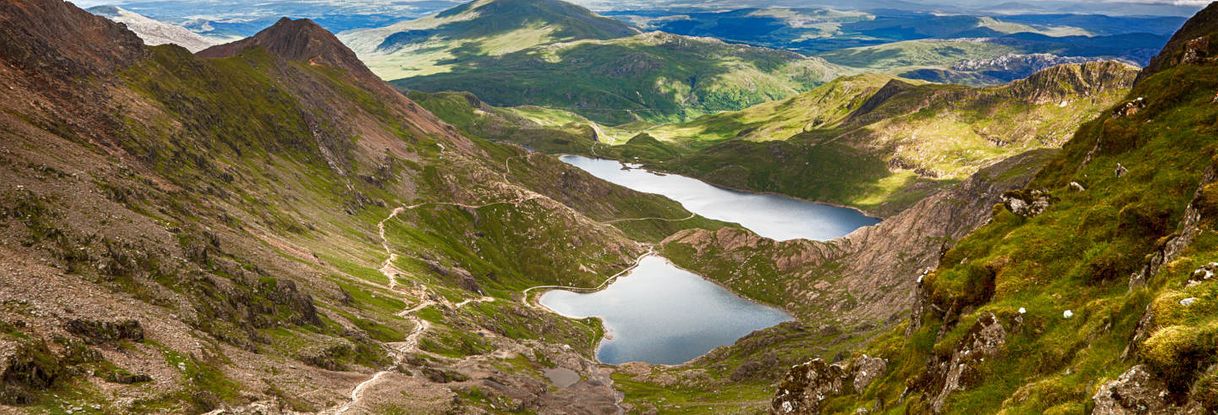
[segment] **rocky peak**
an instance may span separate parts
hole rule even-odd
[[[1142,71],[1136,80],[1140,81],[1158,72],[1182,64],[1195,64],[1213,61],[1218,52],[1214,47],[1218,47],[1218,2],[1211,4],[1200,11],[1186,22],[1173,36],[1164,48]]]
[[[292,19],[284,17],[271,26],[248,38],[227,44],[210,47],[198,53],[200,57],[217,58],[233,56],[252,48],[260,47],[275,55],[287,60],[308,62],[313,65],[322,65],[344,70],[355,77],[371,79],[377,79],[358,58],[356,54],[339,41],[334,35],[311,20],[307,19]]]
[[[1025,79],[1010,83],[1011,92],[1014,96],[1035,104],[1055,103],[1071,96],[1087,96],[1110,90],[1131,88],[1138,71],[1136,67],[1117,61],[1095,61],[1091,62],[1066,64],[1054,66],[1037,72]]]
[[[62,0],[0,0],[0,59],[25,70],[44,76],[78,76],[108,73],[128,65],[143,55],[146,51],[140,38],[121,25],[90,13]]]

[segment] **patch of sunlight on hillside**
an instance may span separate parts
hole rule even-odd
[[[1084,29],[1067,26],[1058,26],[1036,27],[1024,24],[1003,21],[989,17],[981,17],[979,27],[986,28],[1002,33],[1012,34],[1025,32],[1030,33],[1036,33],[1048,36],[1056,37],[1071,36],[1092,36],[1092,33]]]
[[[417,76],[421,76],[452,72],[453,65],[440,64],[442,62],[454,59],[451,47],[436,47],[429,44],[424,47],[403,49],[390,54],[380,54],[365,56],[363,60],[370,70],[383,79],[388,80],[395,80]]]
[[[490,2],[490,0],[480,0],[468,11],[451,16],[441,17],[434,14],[411,20],[402,21],[385,27],[351,30],[340,33],[336,36],[346,45],[361,56],[374,54],[379,46],[390,36],[398,32],[435,29],[444,25],[476,19],[479,15],[475,8]]]
[[[872,127],[877,133],[872,136],[878,138],[887,138],[872,144],[882,146],[895,146],[895,156],[914,166],[935,172],[943,179],[963,179],[977,171],[981,165],[986,165],[990,161],[1012,155],[1016,150],[997,146],[975,132],[970,125],[954,116],[943,116],[889,126],[886,121]]]
[[[918,176],[915,172],[907,170],[903,170],[894,173],[880,180],[862,196],[854,198],[850,203],[855,206],[877,206],[889,201],[897,192],[904,189],[917,180]]]
[[[579,128],[586,126],[596,131],[599,141],[605,144],[614,145],[623,144],[639,132],[634,129],[607,127],[567,110],[537,106],[518,106],[505,109],[542,126],[554,128],[566,129]]]
[[[551,42],[555,40],[552,35],[560,29],[552,25],[530,24],[524,27],[496,36],[475,40],[483,53],[492,56],[501,56]]]

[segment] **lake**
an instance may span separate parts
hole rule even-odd
[[[566,155],[559,157],[563,162],[581,169],[599,178],[637,191],[662,195],[680,203],[689,211],[708,218],[740,224],[761,236],[777,240],[807,239],[824,241],[841,237],[860,227],[876,224],[879,220],[867,216],[856,210],[800,200],[784,196],[743,192],[716,187],[696,179],[672,174],[658,174],[639,168],[630,168],[615,160],[598,159],[573,155]]]
[[[615,364],[637,361],[660,364],[684,363],[708,352],[716,347],[733,344],[736,340],[756,330],[776,325],[793,318],[781,310],[749,301],[691,272],[678,268],[663,257],[652,255],[642,259],[636,268],[604,289],[593,293],[578,293],[560,290],[549,291],[540,296],[539,303],[557,313],[572,318],[598,317],[603,320],[607,335],[597,349],[597,357],[601,362]]]

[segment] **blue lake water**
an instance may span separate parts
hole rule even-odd
[[[806,239],[815,240],[829,240],[843,236],[860,227],[876,224],[879,220],[867,216],[856,210],[832,206],[776,195],[748,193],[719,188],[693,178],[668,174],[662,175],[636,168],[623,169],[624,165],[618,161],[570,155],[560,157],[563,162],[584,170],[601,179],[642,192],[663,195],[682,204],[687,210],[708,218],[737,223],[764,237],[776,240]]]
[[[636,361],[661,364],[678,364],[694,359],[719,346],[729,345],[753,331],[791,320],[790,316],[781,310],[747,300],[691,272],[678,268],[662,257],[648,256],[641,260],[636,268],[601,291],[586,294],[559,290],[545,292],[539,300],[542,305],[562,315],[574,318],[600,317],[608,333],[596,352],[598,360],[612,364]]]

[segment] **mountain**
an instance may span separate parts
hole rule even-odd
[[[124,25],[130,30],[135,33],[149,45],[176,44],[194,52],[201,50],[219,43],[218,41],[197,34],[183,27],[162,22],[116,6],[98,6],[87,9],[90,12],[102,16]]]
[[[771,410],[792,414],[879,412],[940,413],[1208,413],[1218,409],[1214,307],[1215,283],[1214,193],[1215,185],[1214,92],[1218,87],[1209,45],[1218,37],[1218,5],[1211,5],[1194,16],[1141,75],[1125,99],[1082,126],[1025,188],[1005,194],[992,220],[944,252],[939,266],[918,279],[910,315],[868,345],[834,357],[825,355],[793,368],[776,391]]]
[[[251,37],[227,44],[214,46],[198,52],[198,56],[208,58],[223,58],[235,56],[252,49],[263,49],[270,53],[291,61],[302,61],[312,65],[336,68],[370,85],[381,86],[377,79],[349,48],[344,46],[334,35],[307,19],[294,20],[284,17],[275,24]]]
[[[1024,78],[1039,70],[1059,64],[1098,60],[1119,59],[1142,65],[1160,49],[1167,39],[1184,21],[1183,17],[1160,16],[1115,16],[1037,13],[1033,14],[996,14],[979,11],[944,12],[925,5],[922,10],[908,11],[885,8],[817,8],[807,5],[797,8],[743,8],[724,10],[655,9],[649,8],[611,12],[611,16],[634,23],[646,29],[692,36],[709,36],[732,42],[789,50],[824,58],[835,64],[930,81],[976,85],[996,85]]]
[[[8,98],[0,102],[0,214],[0,404],[5,412],[101,413],[318,412],[478,413],[495,411],[509,401],[523,411],[611,412],[619,408],[612,380],[590,356],[603,329],[597,322],[569,320],[528,305],[521,291],[537,285],[596,286],[647,251],[646,245],[686,228],[727,226],[698,218],[686,222],[619,221],[624,218],[689,216],[676,202],[610,185],[553,159],[462,135],[374,76],[336,38],[308,20],[282,20],[253,37],[194,55],[174,44],[150,47],[124,26],[57,0],[0,2],[0,87]],[[541,373],[558,362],[587,381],[573,387],[552,388]]]
[[[689,119],[706,113],[741,109],[761,102],[788,97],[842,73],[845,69],[790,52],[729,44],[713,39],[685,37],[656,32],[642,33],[619,22],[558,1],[520,2],[513,0],[478,1],[425,18],[380,29],[347,32],[340,35],[377,74],[403,89],[429,92],[452,91],[470,92],[494,106],[536,105],[564,109],[606,124],[620,124],[641,120],[655,122]]]
[[[403,21],[384,27],[351,31],[339,34],[343,41],[363,57],[376,72],[388,80],[441,72],[454,65],[451,60],[474,56],[500,56],[548,43],[584,40],[604,40],[630,36],[638,33],[637,30],[615,20],[599,16],[584,8],[558,0],[481,0],[464,4],[420,19]]]
[[[922,84],[874,75],[845,78],[784,102],[739,113],[725,113],[669,129],[647,132],[658,138],[684,137],[719,138],[716,143],[662,163],[665,170],[688,174],[726,186],[776,192],[855,206],[886,215],[898,212],[940,188],[967,179],[982,168],[1033,149],[1056,148],[1068,141],[1077,127],[1095,117],[1095,113],[1116,103],[1129,89],[1138,70],[1116,61],[1056,66],[1037,73],[1028,78],[997,87],[976,88],[948,85]]]
[[[522,144],[542,152],[588,154],[645,164],[651,168],[691,176],[725,187],[761,192],[772,192],[863,209],[874,215],[892,216],[935,192],[968,179],[983,168],[1030,150],[1061,147],[1078,127],[1121,99],[1132,85],[1138,69],[1119,62],[1090,62],[1056,66],[1006,85],[985,88],[931,84],[873,73],[843,77],[791,98],[757,105],[748,109],[705,116],[683,123],[606,128],[591,121],[534,108],[498,109],[470,97],[446,99],[439,95],[415,93],[422,104],[467,133],[488,139]]]

